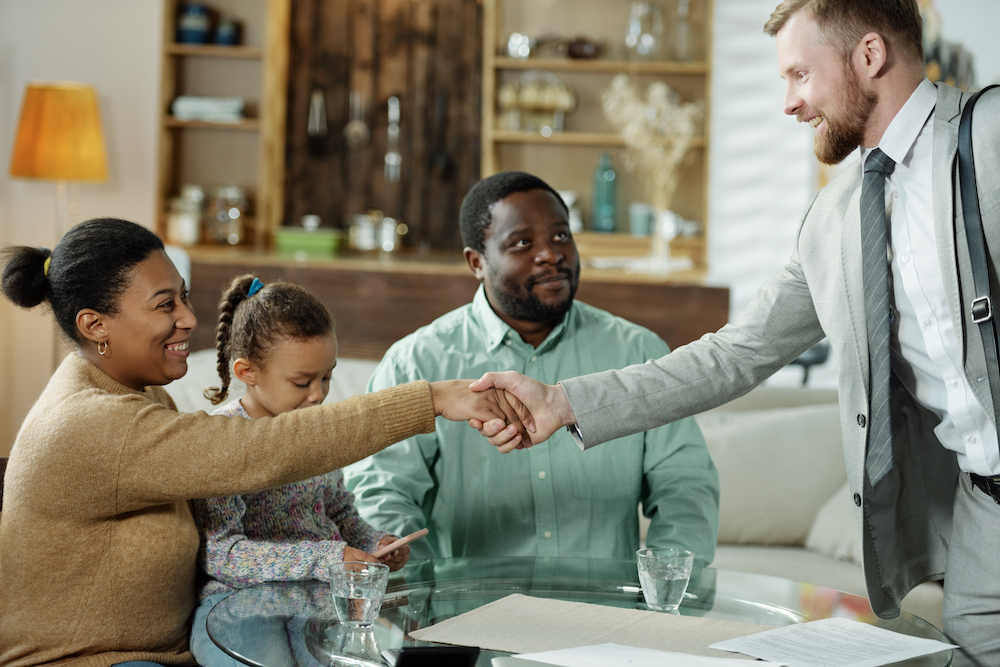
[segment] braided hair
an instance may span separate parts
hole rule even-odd
[[[216,340],[218,374],[222,382],[220,387],[209,387],[203,395],[214,404],[220,404],[227,396],[231,381],[230,364],[233,359],[244,358],[260,366],[265,365],[269,353],[280,340],[290,338],[303,340],[334,334],[334,318],[328,309],[309,291],[297,285],[283,281],[270,282],[249,296],[255,276],[249,273],[235,277],[220,300]]]

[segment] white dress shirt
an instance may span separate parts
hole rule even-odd
[[[897,165],[886,181],[886,198],[892,290],[894,301],[893,335],[891,339],[892,367],[908,391],[923,405],[942,419],[934,433],[945,447],[956,452],[962,471],[988,476],[1000,475],[1000,453],[996,428],[972,391],[963,369],[961,332],[955,330],[943,284],[934,228],[932,193],[933,112],[936,102],[936,87],[925,78],[890,123],[878,146]]]

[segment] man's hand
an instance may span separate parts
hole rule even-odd
[[[472,390],[489,394],[493,390],[504,389],[503,394],[516,400],[520,407],[512,404],[525,426],[526,433],[521,432],[513,425],[499,424],[497,420],[489,421],[470,419],[469,424],[487,437],[489,442],[505,453],[517,448],[526,448],[545,441],[560,428],[577,422],[562,385],[547,385],[513,371],[488,372],[479,380],[469,385]]]
[[[404,545],[381,557],[380,561],[387,566],[394,572],[402,568],[408,561],[410,553],[410,549],[409,545]],[[398,537],[391,535],[387,535],[380,539],[377,545],[376,551],[385,547],[399,539]]]
[[[470,386],[471,380],[450,380],[430,383],[433,401],[436,414],[452,421],[467,421],[489,426],[491,431],[500,432],[509,427],[513,429],[517,441],[510,444],[511,450],[523,439],[527,441],[527,432],[524,423],[531,423],[531,416],[522,402],[511,397],[513,403],[507,400],[507,394],[502,391],[471,391]]]

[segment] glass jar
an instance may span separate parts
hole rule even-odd
[[[245,231],[244,220],[249,207],[245,189],[234,185],[217,187],[214,191],[212,202],[210,206],[207,224],[209,235],[214,242],[234,245],[238,244],[243,240]]]
[[[184,246],[195,246],[201,241],[202,221],[204,213],[204,192],[200,186],[189,184],[184,184],[181,189],[180,196],[170,199],[170,209],[168,214],[166,235],[168,243]]]
[[[663,33],[663,18],[661,9],[656,3],[639,0],[635,0],[631,3],[625,38],[625,47],[630,59],[639,60],[654,60],[659,55]]]

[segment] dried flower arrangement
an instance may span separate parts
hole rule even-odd
[[[625,166],[641,169],[646,179],[651,204],[661,211],[669,210],[674,194],[685,169],[691,162],[690,147],[704,113],[703,101],[682,103],[678,95],[663,82],[654,82],[647,88],[644,99],[627,75],[618,73],[602,96],[604,114],[623,137],[632,165]]]

